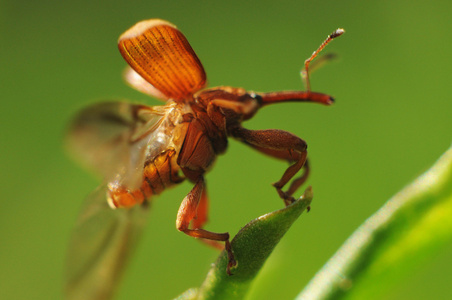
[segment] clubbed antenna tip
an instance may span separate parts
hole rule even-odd
[[[340,28],[336,29],[332,34],[331,33],[329,37],[332,39],[333,39],[343,34],[346,31],[342,28]]]

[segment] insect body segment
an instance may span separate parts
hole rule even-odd
[[[152,195],[157,195],[173,185],[181,182],[185,179],[179,176],[178,172],[179,170],[176,159],[176,153],[174,149],[168,149],[168,150],[160,154],[151,161],[146,162],[143,172],[143,183],[140,189],[130,190],[114,182],[109,184],[108,197],[109,204],[113,208],[128,208],[137,205],[142,204],[145,200],[150,199]]]
[[[158,123],[153,122],[131,132],[132,139],[127,143],[132,144],[142,144],[139,155],[143,165],[137,165],[138,170],[132,170],[142,175],[139,178],[141,184],[135,184],[131,186],[124,182],[122,176],[108,184],[109,191],[108,200],[111,207],[129,207],[142,203],[153,195],[158,195],[164,190],[184,180],[179,174],[180,167],[177,162],[177,155],[180,150],[185,137],[189,124],[184,121],[183,114],[191,112],[190,107],[184,104],[169,101],[164,107],[166,109],[156,110],[153,108],[150,110],[144,108],[136,113],[143,115],[160,112],[162,116]]]
[[[228,233],[214,233],[203,228],[207,220],[208,200],[204,175],[212,166],[217,156],[225,152],[228,144],[228,137],[232,137],[264,154],[288,162],[289,166],[278,181],[273,184],[286,206],[294,201],[293,195],[306,180],[309,174],[306,142],[291,133],[278,129],[250,130],[243,127],[242,122],[252,118],[260,108],[272,104],[287,102],[312,102],[328,105],[333,104],[333,98],[325,94],[309,91],[289,91],[261,93],[226,86],[204,89],[206,78],[203,66],[183,34],[171,23],[161,20],[147,20],[137,24],[123,34],[118,42],[120,52],[129,65],[125,73],[125,80],[138,90],[166,101],[165,105],[152,107],[121,102],[108,102],[90,106],[77,115],[73,122],[68,135],[69,147],[82,162],[105,178],[104,184],[88,198],[72,238],[68,268],[67,291],[69,297],[88,299],[108,298],[116,286],[122,269],[143,226],[142,221],[150,199],[186,179],[193,183],[193,188],[182,201],[176,219],[176,228],[190,236],[203,239],[217,247],[222,242],[230,260],[226,272],[231,275],[231,270],[236,264]],[[342,31],[330,36],[306,63],[306,70],[309,63],[328,42],[340,35]]]

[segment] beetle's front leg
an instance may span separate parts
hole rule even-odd
[[[281,150],[270,149],[253,145],[243,141],[249,146],[258,151],[274,158],[285,160],[290,164],[291,164],[298,160],[300,156],[300,152],[293,151]],[[306,160],[303,166],[303,170],[302,174],[298,177],[292,180],[290,186],[285,193],[287,198],[287,196],[292,196],[305,181],[306,181],[310,174],[309,159]]]
[[[309,174],[307,166],[303,175],[292,182],[287,192],[282,191],[282,189],[297,173],[305,164],[307,159],[307,146],[306,142],[291,133],[281,130],[274,129],[270,130],[249,130],[242,127],[236,127],[230,132],[234,137],[252,146],[260,151],[272,156],[295,162],[288,167],[279,181],[273,184],[281,198],[285,201],[286,206],[294,202],[296,200],[291,196],[299,186],[307,179],[307,175]]]
[[[177,215],[176,225],[177,229],[192,237],[205,239],[212,241],[221,241],[225,242],[225,249],[227,252],[228,258],[227,273],[231,276],[231,267],[235,266],[236,262],[232,250],[229,239],[229,233],[216,233],[205,230],[201,228],[197,228],[197,226],[202,226],[205,220],[205,216],[198,216],[202,218],[196,222],[198,207],[201,201],[201,214],[204,214],[204,206],[201,200],[203,195],[203,191],[205,188],[205,183],[204,178],[200,176],[192,190],[187,195],[182,202]],[[189,226],[192,220],[195,228],[190,229]]]

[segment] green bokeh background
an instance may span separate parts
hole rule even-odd
[[[253,289],[250,299],[292,299],[361,222],[369,216],[397,191],[428,168],[451,145],[452,103],[450,93],[452,67],[450,30],[452,1],[163,1],[8,1],[0,1],[0,84],[1,100],[0,121],[1,196],[0,223],[0,299],[60,299],[64,256],[70,232],[83,199],[99,182],[68,159],[62,144],[65,127],[71,115],[84,105],[105,99],[130,99],[156,105],[160,103],[131,89],[122,82],[121,73],[125,65],[116,48],[117,37],[136,22],[144,19],[161,18],[176,24],[185,34],[203,63],[208,75],[210,86],[229,85],[257,91],[267,91],[303,88],[298,73],[304,61],[332,30],[343,26],[347,33],[326,49],[340,54],[340,59],[312,74],[312,89],[333,95],[337,101],[333,107],[293,103],[266,108],[245,125],[252,129],[280,128],[292,132],[308,141],[312,172],[308,183],[313,186],[315,195],[311,213],[302,216],[279,245],[256,281],[261,290]],[[200,285],[217,252],[175,230],[175,217],[180,202],[191,187],[188,182],[157,197],[142,241],[125,276],[117,299],[169,299],[192,287]],[[219,159],[207,178],[211,201],[209,229],[234,234],[252,218],[282,207],[282,203],[270,184],[278,179],[286,168],[285,164],[256,153],[232,140],[227,154]],[[387,299],[445,299],[451,297],[452,246],[444,250],[396,289]]]

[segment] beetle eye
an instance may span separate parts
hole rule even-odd
[[[262,96],[258,94],[255,93],[255,92],[251,92],[250,91],[249,96],[257,101],[260,106],[262,103]]]

